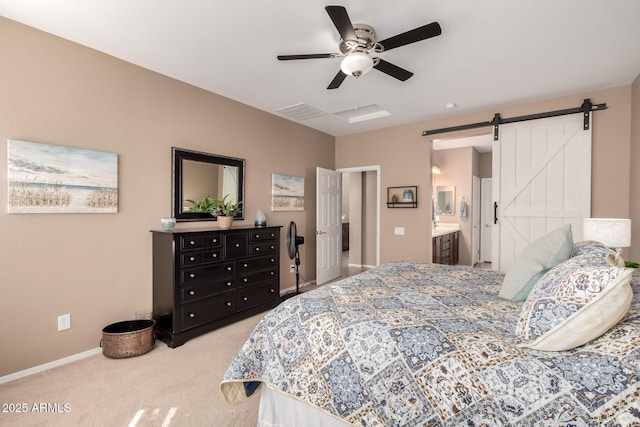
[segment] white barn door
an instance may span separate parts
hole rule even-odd
[[[497,213],[498,221],[492,236],[494,253],[492,266],[493,270],[506,271],[514,259],[530,242],[563,225],[571,223],[575,242],[582,239],[582,219],[590,216],[591,194],[591,130],[583,130],[583,114],[568,115],[503,125],[499,126],[499,141],[494,142],[493,161],[493,197],[498,206]]]
[[[319,285],[341,276],[342,228],[342,178],[342,172],[317,167],[316,196],[316,284]]]

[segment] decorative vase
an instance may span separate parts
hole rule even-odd
[[[234,218],[233,216],[218,216],[217,219],[219,228],[225,230],[231,229]]]
[[[255,219],[255,226],[258,227],[266,227],[267,223],[266,221],[266,217],[262,211],[257,211],[257,213]]]
[[[161,220],[161,226],[164,231],[172,231],[174,228],[176,224],[176,219],[171,217],[162,217]]]

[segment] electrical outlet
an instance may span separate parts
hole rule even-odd
[[[70,314],[66,314],[58,316],[58,331],[66,330],[71,328],[71,321]]]
[[[290,265],[289,270],[290,273],[295,273],[295,265]]]

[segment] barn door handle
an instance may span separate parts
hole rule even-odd
[[[494,224],[497,224],[498,220],[497,213],[498,206],[497,202],[494,202]]]

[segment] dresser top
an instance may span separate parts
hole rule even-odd
[[[282,225],[270,225],[263,227],[257,227],[254,225],[236,225],[229,229],[221,229],[217,227],[210,227],[188,228],[175,228],[171,231],[167,231],[159,229],[155,229],[149,230],[153,233],[172,234],[198,233],[205,232],[224,232],[246,230],[259,230],[273,228],[282,228]]]

